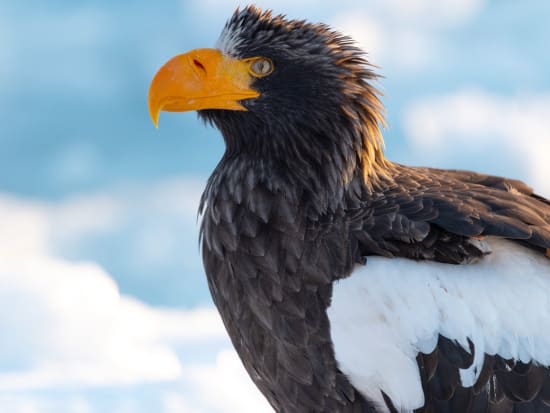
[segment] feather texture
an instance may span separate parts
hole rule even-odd
[[[260,96],[240,102],[246,111],[201,110],[199,116],[221,129],[227,150],[209,180],[201,201],[203,220],[201,230],[203,259],[210,290],[234,345],[252,379],[277,411],[288,413],[311,412],[371,413],[380,411],[461,412],[550,412],[549,353],[549,315],[550,241],[550,203],[519,181],[470,172],[408,167],[386,161],[382,149],[383,108],[373,83],[377,76],[353,41],[324,25],[292,20],[250,7],[237,11],[225,26],[218,46],[235,60],[264,55],[276,65],[271,75],[254,79],[251,85]]]
[[[448,402],[450,406],[460,402],[465,411],[453,406],[450,411],[467,412],[466,406],[481,393],[502,393],[495,402],[503,398],[513,402],[531,402],[540,394],[546,381],[550,381],[550,363],[550,331],[540,327],[550,325],[550,263],[542,255],[509,241],[489,239],[493,252],[476,264],[453,266],[432,262],[413,262],[404,259],[370,258],[366,266],[357,268],[351,276],[336,283],[332,303],[328,311],[338,365],[356,387],[381,406],[385,406],[383,393],[390,398],[397,409],[407,411],[421,408],[426,404]]]

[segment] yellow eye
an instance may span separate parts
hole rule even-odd
[[[249,70],[252,75],[256,77],[264,77],[272,73],[274,69],[274,65],[270,59],[260,57],[258,58],[254,58],[250,60]]]

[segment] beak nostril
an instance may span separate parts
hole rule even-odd
[[[201,62],[196,59],[192,59],[193,65],[194,63],[195,68],[199,69],[202,75],[206,75],[206,70],[204,66]]]

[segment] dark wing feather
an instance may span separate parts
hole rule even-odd
[[[469,172],[407,167],[396,165],[391,186],[374,194],[374,199],[368,201],[364,207],[360,229],[354,230],[359,252],[366,255],[402,256],[407,258],[431,260],[457,264],[467,263],[480,258],[486,253],[479,239],[488,236],[507,238],[544,253],[550,249],[550,201],[534,193],[530,187],[519,181]],[[462,387],[458,371],[472,365],[475,349],[471,344],[469,352],[441,335],[434,353],[418,355],[417,360],[426,398],[425,406],[416,412],[421,413],[441,412],[460,413],[550,412],[550,371],[548,367],[505,360],[497,355],[487,355],[477,381],[471,389]],[[390,411],[394,408],[390,400],[386,402]]]
[[[424,259],[459,264],[481,258],[485,253],[478,243],[472,243],[470,239],[488,236],[494,236],[511,239],[544,253],[550,249],[550,202],[533,192],[531,188],[519,181],[462,171],[450,171],[426,168],[412,168],[395,164],[392,185],[365,196],[366,201],[361,219],[362,227],[356,231],[359,252],[364,255],[401,256],[414,259]]]
[[[485,361],[478,379],[474,386],[470,388],[462,387],[458,374],[459,368],[468,367],[473,361],[473,351],[470,355],[457,344],[440,336],[439,342],[434,352],[428,355],[419,354],[417,358],[426,397],[425,406],[415,411],[415,413],[433,413],[446,412],[450,413],[511,412],[529,412],[546,413],[550,412],[550,404],[548,398],[548,389],[550,389],[550,369],[530,363],[517,363],[512,360],[506,360],[498,356],[485,355]]]

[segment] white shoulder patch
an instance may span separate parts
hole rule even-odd
[[[475,264],[454,265],[397,258],[369,257],[366,266],[357,267],[351,276],[335,283],[331,306],[328,310],[335,353],[339,367],[358,390],[381,407],[384,406],[381,390],[389,396],[397,409],[409,412],[424,405],[424,398],[416,358],[418,352],[429,353],[435,348],[439,334],[456,341],[469,352],[468,339],[475,345],[475,359],[471,368],[461,371],[462,384],[466,387],[474,385],[482,366],[484,352],[527,362],[532,360],[550,366],[550,259],[509,241],[489,238],[488,242],[493,252]]]

